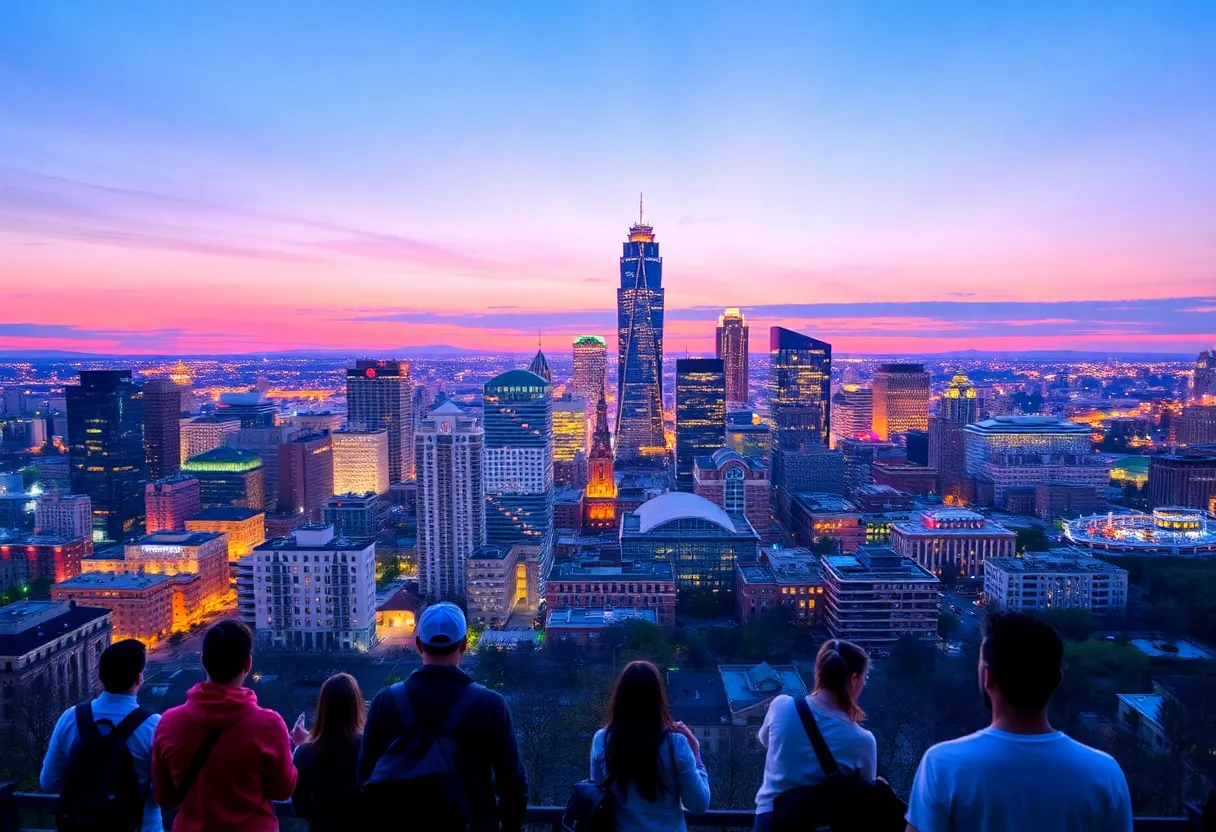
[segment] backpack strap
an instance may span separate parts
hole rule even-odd
[[[460,697],[442,725],[436,737],[449,737],[469,709],[477,695],[486,688],[478,683],[470,683]]]
[[[180,807],[184,802],[201,771],[224,730],[222,726],[209,731],[191,759],[180,783],[176,786],[172,807]]]
[[[840,770],[818,726],[805,697],[796,697],[795,702],[796,710],[822,769],[827,777],[840,774]]]
[[[110,736],[120,740],[125,743],[143,723],[152,715],[150,711],[137,707],[119,722],[110,732]]]
[[[674,740],[675,732],[669,732],[667,737],[668,741],[669,757],[673,780],[675,787],[674,791],[678,802],[682,800],[676,754],[674,746],[675,744]]]
[[[101,737],[92,712],[91,701],[86,701],[76,704],[75,709],[75,717],[78,734],[81,740],[87,741]]]
[[[414,712],[406,694],[405,682],[401,681],[390,686],[389,691],[395,706],[397,708],[403,727],[407,728],[411,726],[415,720]]]

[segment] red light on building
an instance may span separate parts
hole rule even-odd
[[[370,379],[376,377],[376,369],[368,367],[365,371],[365,376]]]

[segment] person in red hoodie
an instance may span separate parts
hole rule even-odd
[[[271,832],[279,827],[271,801],[290,799],[297,781],[288,729],[279,713],[258,706],[255,692],[242,686],[252,664],[252,634],[244,624],[229,619],[211,627],[204,638],[202,660],[208,679],[188,690],[186,704],[165,711],[153,738],[152,775],[156,800],[163,808],[180,808],[172,829],[176,832],[212,832],[216,830],[248,832]]]

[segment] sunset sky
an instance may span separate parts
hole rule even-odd
[[[546,350],[564,351],[579,332],[614,338],[620,247],[642,192],[665,259],[668,352],[709,350],[721,307],[740,306],[752,324],[753,350],[765,350],[768,325],[781,324],[831,342],[841,352],[923,353],[970,348],[1196,352],[1216,339],[1216,2],[848,2],[468,2],[121,2],[0,2],[0,349],[61,349],[115,353],[234,353],[318,347],[372,353],[428,344],[523,351],[543,332]]]

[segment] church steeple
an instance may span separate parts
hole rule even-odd
[[[590,458],[594,459],[611,458],[612,454],[610,435],[607,422],[605,394],[601,389],[596,408],[596,419],[592,439]]]
[[[614,528],[616,523],[615,500],[617,493],[611,444],[607,418],[605,394],[601,388],[596,408],[596,420],[588,463],[588,482],[585,494],[587,499],[585,523],[594,528]]]

